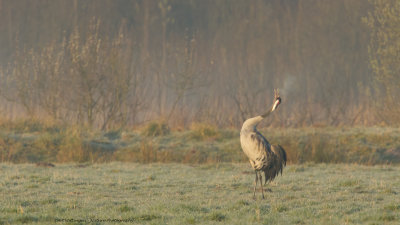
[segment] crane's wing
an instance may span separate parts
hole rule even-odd
[[[277,171],[281,173],[282,175],[283,166],[286,166],[287,158],[287,156],[285,150],[279,145],[272,145],[271,148],[272,152],[276,155],[277,167]]]
[[[273,161],[270,166],[269,169],[265,170],[264,171],[265,179],[265,183],[270,180],[272,181],[280,172],[282,175],[283,167],[286,166],[287,156],[285,150],[279,145],[271,145],[271,150],[273,154],[272,155]]]
[[[270,155],[272,154],[270,149],[270,145],[266,139],[258,132],[252,132],[248,134],[241,137],[241,141],[242,149],[249,159],[254,169],[259,170],[260,170],[270,163],[269,162],[271,159]]]

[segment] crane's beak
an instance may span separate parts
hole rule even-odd
[[[278,106],[281,102],[281,99],[282,98],[278,97],[275,102],[273,106],[272,111],[274,111]]]

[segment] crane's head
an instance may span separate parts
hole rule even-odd
[[[275,100],[273,107],[271,111],[274,111],[278,106],[281,102],[282,101],[279,95],[279,93],[278,89],[275,89],[274,92],[274,102]]]

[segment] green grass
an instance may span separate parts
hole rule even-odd
[[[25,223],[42,224],[86,224],[90,222],[97,224],[133,223],[138,224],[397,224],[400,219],[400,203],[399,199],[400,189],[400,167],[383,165],[379,166],[364,166],[349,164],[314,164],[290,165],[284,170],[284,174],[265,187],[272,190],[265,192],[266,199],[261,200],[261,193],[257,193],[257,200],[252,199],[252,191],[254,175],[248,164],[237,164],[227,163],[195,165],[175,164],[145,164],[112,162],[107,164],[93,164],[82,167],[72,164],[58,164],[52,168],[37,167],[31,164],[0,164],[0,195],[2,199],[0,203],[0,224],[21,224]]]

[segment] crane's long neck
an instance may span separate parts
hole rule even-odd
[[[269,110],[271,111],[268,111],[265,113],[260,116],[263,118],[263,119],[269,116],[273,111],[274,110]]]
[[[275,102],[275,103],[272,108],[272,109],[259,116],[258,116],[251,118],[247,119],[244,123],[242,127],[242,131],[252,131],[256,130],[257,125],[265,118],[271,114],[276,108],[277,106],[277,102]]]

